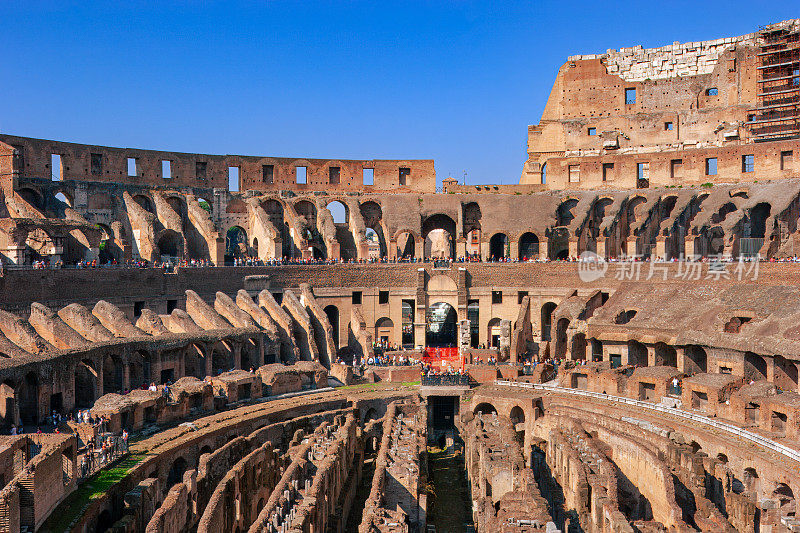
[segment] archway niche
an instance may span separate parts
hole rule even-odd
[[[92,407],[96,399],[96,394],[98,383],[98,373],[92,361],[85,359],[78,362],[75,369],[74,385],[75,389],[75,406],[78,408],[87,408]]]
[[[546,302],[541,309],[541,333],[542,341],[551,341],[551,327],[552,315],[557,306],[557,304],[553,302]]]
[[[118,393],[123,390],[123,365],[119,356],[111,354],[105,356],[103,360],[103,394]]]
[[[519,260],[529,260],[538,259],[539,255],[539,239],[534,233],[528,232],[522,235],[519,242],[518,257]]]
[[[773,380],[774,384],[784,390],[791,391],[798,391],[798,369],[796,363],[795,363],[777,354],[773,356],[774,364],[774,378]]]
[[[409,232],[402,232],[397,236],[396,257],[400,259],[413,259],[415,256],[415,248],[416,244],[414,235]]]
[[[487,328],[487,335],[488,345],[495,348],[499,347],[499,342],[501,335],[501,328],[500,326],[501,322],[500,318],[495,317],[491,319],[488,323]]]
[[[388,255],[388,248],[382,222],[382,208],[376,201],[368,201],[361,204],[359,208],[363,219],[365,227],[374,232],[379,246],[379,256],[384,257]],[[402,257],[399,253],[397,257]]]
[[[558,320],[556,327],[555,346],[555,356],[560,358],[566,355],[568,339],[567,332],[570,322],[568,318],[562,318]]]
[[[165,230],[159,238],[157,245],[160,257],[178,258],[183,256],[183,239],[181,235],[175,231],[171,230]]]
[[[582,361],[586,360],[586,355],[587,341],[586,337],[584,333],[578,333],[573,336],[571,352],[571,359],[577,361]]]
[[[394,338],[394,325],[392,320],[387,317],[382,317],[377,320],[375,326],[375,339],[380,342],[385,343],[390,343]]]
[[[686,345],[684,352],[684,367],[683,371],[688,374],[703,373],[707,372],[707,356],[706,352],[702,347],[695,345]]]
[[[248,239],[247,234],[244,229],[239,226],[232,226],[226,233],[225,263],[229,263],[238,258],[242,258],[248,255]]]
[[[478,404],[472,413],[477,415],[479,413],[483,415],[488,415],[497,414],[497,410],[492,404],[485,402]]]
[[[765,358],[753,352],[746,352],[744,356],[744,376],[746,380],[758,381],[767,379],[767,363]]]
[[[339,347],[339,340],[340,314],[338,308],[334,305],[329,305],[324,308],[324,311],[331,326],[332,330],[332,335],[334,343],[337,348]]]
[[[509,240],[506,234],[502,233],[495,233],[490,240],[490,258],[495,260],[508,258],[510,255]]]
[[[455,259],[456,246],[455,248],[456,225],[455,221],[449,216],[442,214],[437,214],[426,218],[422,226],[424,243],[425,258],[446,258]]]

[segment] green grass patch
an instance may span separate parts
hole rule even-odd
[[[126,457],[112,467],[101,470],[82,484],[57,507],[42,527],[42,531],[60,532],[69,530],[71,525],[85,510],[90,501],[103,495],[108,489],[121,480],[134,468],[146,458],[144,454],[133,454]]]

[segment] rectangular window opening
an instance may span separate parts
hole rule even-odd
[[[528,296],[528,291],[518,291],[518,304],[522,304],[524,297]]]
[[[625,91],[625,101],[626,105],[631,105],[636,103],[637,96],[636,93],[636,89],[634,88],[626,88]]]
[[[781,153],[780,170],[788,170],[791,168],[793,159],[793,150],[783,151]]]
[[[262,165],[262,182],[266,184],[274,184],[274,165]]]
[[[399,185],[402,186],[406,186],[407,184],[408,177],[409,177],[411,173],[411,168],[401,167],[399,170]]]
[[[670,165],[670,175],[672,179],[680,179],[682,176],[682,167],[683,163],[682,159],[672,159]]]
[[[642,162],[637,164],[637,182],[636,187],[641,189],[642,188],[649,188],[649,162]]]
[[[706,95],[709,96],[717,96],[718,94],[718,88],[714,87],[710,88],[709,87],[706,91]]]
[[[388,304],[389,302],[389,291],[379,291],[379,304]]]
[[[594,127],[589,127],[587,131],[588,135],[590,136],[594,136],[598,133],[596,133],[596,128]]]
[[[296,166],[296,184],[307,184],[307,167],[303,166]]]
[[[665,122],[664,125],[664,130],[667,131],[672,131],[674,128],[673,122]]]
[[[352,296],[352,304],[356,305],[360,305],[362,302],[362,291],[353,291]]]
[[[569,171],[569,182],[571,183],[580,182],[580,165],[569,165],[568,169]]]
[[[370,168],[364,168],[362,178],[363,176],[363,185],[370,185],[370,186],[374,184],[374,169]]]
[[[138,301],[134,302],[134,318],[138,318],[141,314],[144,307],[145,303],[144,301]]]
[[[752,154],[742,155],[742,173],[754,172],[754,155]]]
[[[341,168],[337,166],[338,167],[329,167],[329,184],[339,184],[340,180]]]
[[[171,167],[171,161],[169,160],[162,160],[162,178],[165,179],[170,179],[172,178]]]
[[[602,170],[603,171],[602,178],[603,181],[610,181],[614,179],[614,163],[603,163]]]
[[[196,178],[200,180],[205,180],[207,177],[207,162],[196,162]]]
[[[231,192],[240,192],[240,167],[228,167],[228,190]]]
[[[502,291],[493,291],[491,292],[492,302],[494,304],[501,304],[503,298]]]
[[[138,175],[137,172],[138,171],[137,166],[137,159],[135,158],[127,158],[127,170],[128,176],[132,177]]]
[[[51,154],[51,175],[52,181],[63,181],[63,171],[61,155],[55,154]]]
[[[705,163],[705,174],[708,176],[712,176],[717,175],[717,158],[706,158]]]
[[[97,176],[102,175],[102,154],[92,153],[90,157],[91,159],[91,174]]]
[[[169,314],[178,307],[178,300],[176,299],[169,299],[168,298],[166,307],[167,311],[167,314]]]

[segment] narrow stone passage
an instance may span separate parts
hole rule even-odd
[[[465,531],[474,531],[472,515],[472,501],[470,491],[470,484],[466,475],[463,452],[460,446],[454,453],[437,447],[429,447],[429,471],[433,495],[429,496],[429,506],[428,523],[436,526],[437,533],[461,533]],[[431,506],[430,502],[431,496],[433,501]]]

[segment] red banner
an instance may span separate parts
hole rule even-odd
[[[449,365],[455,367],[461,367],[461,359],[458,352],[458,348],[454,347],[429,347],[425,349],[425,353],[423,356],[423,362],[430,364],[433,366],[445,366]]]

